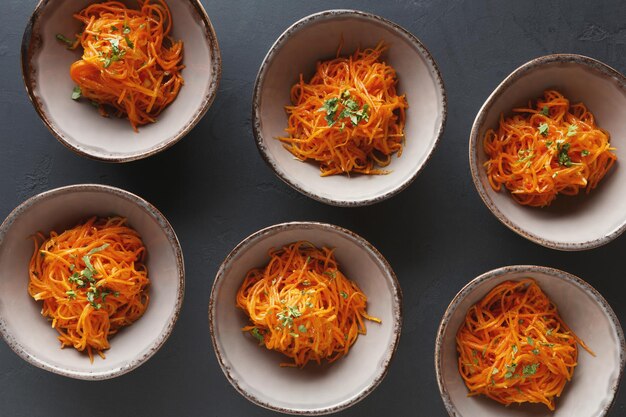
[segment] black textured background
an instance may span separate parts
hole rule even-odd
[[[446,416],[436,384],[433,361],[434,339],[439,320],[450,300],[465,283],[487,270],[504,265],[526,263],[556,267],[584,278],[603,294],[626,325],[624,261],[626,235],[599,249],[578,253],[565,253],[546,249],[523,239],[499,223],[483,204],[472,186],[468,164],[468,135],[477,110],[496,85],[517,66],[539,55],[558,52],[582,53],[600,60],[622,72],[626,70],[626,2],[622,0],[462,1],[385,1],[203,0],[217,33],[223,56],[223,73],[217,98],[205,117],[186,138],[169,150],[146,160],[122,165],[99,163],[75,155],[58,143],[39,120],[25,93],[21,76],[19,51],[22,33],[36,2],[32,0],[0,0],[0,219],[28,197],[48,189],[69,184],[89,182],[109,184],[134,192],[156,205],[171,222],[180,239],[186,262],[186,291],[182,314],[169,340],[153,358],[132,373],[104,382],[80,382],[39,370],[17,357],[4,343],[0,343],[0,416],[272,416],[243,398],[225,380],[213,353],[207,324],[207,307],[211,284],[220,262],[240,240],[262,227],[289,220],[316,220],[337,224],[357,232],[374,244],[390,260],[404,291],[404,326],[399,348],[386,379],[368,398],[340,415],[349,416]],[[252,88],[258,67],[271,44],[294,21],[308,14],[331,8],[354,8],[378,14],[409,29],[429,48],[442,73],[448,94],[449,112],[444,137],[425,170],[409,188],[392,199],[371,207],[348,209],[330,207],[301,196],[277,179],[259,156],[251,132],[250,115]],[[626,416],[626,389],[622,389],[609,416]]]

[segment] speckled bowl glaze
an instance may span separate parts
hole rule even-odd
[[[275,225],[261,230],[244,239],[227,257],[220,267],[213,285],[209,308],[209,319],[214,349],[220,366],[233,387],[249,400],[263,407],[284,413],[299,415],[317,415],[333,413],[350,407],[370,394],[384,378],[400,337],[402,320],[401,307],[401,291],[393,270],[381,254],[363,238],[347,230],[333,225],[310,222],[294,222]],[[308,364],[305,368],[282,368],[278,364],[286,359],[283,355],[259,346],[257,341],[239,330],[250,322],[245,313],[236,307],[236,293],[249,269],[264,266],[268,261],[268,250],[299,240],[307,240],[319,247],[324,246],[335,248],[335,255],[341,270],[361,288],[368,298],[368,313],[382,319],[382,324],[367,322],[367,335],[360,336],[347,355],[331,365]]]
[[[170,224],[156,208],[138,196],[117,188],[101,185],[83,184],[62,187],[39,194],[27,200],[10,213],[0,227],[0,333],[11,348],[26,361],[45,370],[69,377],[88,380],[102,380],[119,376],[134,369],[149,359],[163,344],[170,334],[178,317],[184,294],[184,266],[182,252],[177,238]],[[28,280],[28,265],[33,252],[32,236],[37,232],[47,233],[52,230],[60,232],[94,215],[101,216],[119,215],[128,218],[128,225],[139,232],[147,249],[146,263],[151,283],[149,288],[150,302],[145,314],[137,321],[111,338],[111,348],[105,352],[107,359],[96,358],[91,365],[88,356],[71,348],[61,349],[58,334],[41,314],[41,303],[33,300],[27,292]]]
[[[550,248],[569,251],[590,249],[608,243],[622,233],[626,227],[626,197],[623,192],[623,185],[626,181],[626,170],[621,166],[626,156],[626,78],[614,69],[594,59],[574,54],[556,54],[537,58],[521,66],[508,76],[492,93],[479,111],[472,128],[469,144],[469,158],[472,177],[477,190],[486,205],[499,220],[513,231],[534,242]],[[496,128],[501,114],[510,115],[513,108],[527,105],[528,101],[541,97],[545,89],[558,89],[573,103],[583,101],[594,115],[599,126],[611,133],[611,142],[618,157],[618,162],[598,186],[587,195],[583,190],[579,196],[574,197],[559,195],[550,207],[536,208],[522,206],[515,202],[506,189],[496,193],[490,186],[483,163],[488,160],[483,148],[484,135],[489,128]]]
[[[167,149],[191,131],[206,112],[215,98],[221,73],[221,57],[216,35],[207,15],[199,0],[180,0],[167,2],[172,14],[173,26],[171,36],[184,42],[184,69],[182,73],[185,83],[175,101],[168,106],[158,118],[157,122],[140,127],[138,133],[134,131],[126,118],[103,118],[94,107],[84,100],[73,101],[70,96],[75,85],[69,75],[69,70],[72,63],[80,58],[82,51],[80,47],[75,51],[70,51],[54,37],[59,33],[69,36],[81,30],[81,24],[71,16],[93,2],[93,0],[40,0],[27,25],[22,42],[22,65],[23,77],[28,94],[37,112],[47,127],[61,143],[76,153],[90,158],[108,162],[126,162],[147,157]],[[136,1],[123,0],[130,7],[137,7]]]
[[[371,204],[387,199],[403,190],[414,180],[425,165],[435,148],[443,132],[446,116],[447,101],[443,82],[436,63],[426,48],[415,36],[396,24],[375,15],[353,10],[329,10],[310,15],[296,22],[283,33],[270,49],[261,66],[255,84],[253,100],[253,129],[258,148],[262,156],[279,178],[298,191],[323,203],[340,206],[359,206]],[[406,94],[409,107],[406,114],[406,143],[401,157],[393,156],[388,175],[337,175],[321,178],[318,163],[297,161],[275,137],[284,136],[288,121],[284,107],[290,104],[290,89],[302,73],[306,81],[314,74],[317,61],[335,58],[340,40],[343,40],[342,54],[350,54],[359,47],[371,47],[383,40],[389,47],[382,59],[397,70],[399,94]]]
[[[490,271],[474,279],[461,290],[451,302],[444,315],[437,334],[435,350],[435,362],[437,381],[444,404],[451,417],[504,417],[508,416],[523,417],[600,417],[606,415],[614,400],[621,378],[625,361],[625,348],[624,335],[620,324],[612,309],[601,295],[585,281],[568,273],[548,267],[520,265],[504,267]],[[483,396],[467,397],[468,391],[459,372],[455,337],[464,320],[468,309],[479,301],[494,287],[506,280],[519,280],[527,277],[533,278],[558,308],[561,316],[568,325],[598,356],[593,357],[581,348],[573,378],[567,385],[561,397],[557,399],[556,411],[552,412],[543,405],[531,404],[504,406]]]

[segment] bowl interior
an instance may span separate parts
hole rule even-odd
[[[333,14],[329,12],[318,16],[289,30],[279,39],[278,43],[270,52],[260,75],[255,110],[260,146],[275,171],[291,185],[315,198],[333,202],[347,204],[374,199],[398,189],[411,180],[427,160],[437,141],[445,117],[444,92],[435,67],[424,48],[403,30],[370,16],[348,13]],[[373,47],[383,40],[389,47],[382,59],[397,70],[399,94],[406,94],[409,107],[406,116],[406,143],[401,158],[394,156],[392,162],[387,168],[393,171],[389,174],[379,176],[357,175],[338,175],[321,178],[318,163],[303,163],[295,159],[276,138],[284,135],[288,119],[283,106],[290,105],[290,87],[298,81],[300,73],[307,82],[314,74],[317,61],[334,58],[342,38],[343,42],[342,55],[352,54],[357,48]]]
[[[568,274],[546,268],[531,270],[520,268],[514,268],[504,272],[498,272],[479,282],[468,291],[462,290],[464,295],[452,310],[442,336],[439,353],[440,380],[456,413],[451,415],[467,417],[473,416],[492,417],[512,416],[523,417],[537,416],[570,417],[589,417],[602,415],[611,404],[620,375],[621,366],[621,329],[617,323],[613,321],[614,315],[605,308],[588,288]],[[506,280],[519,280],[528,277],[534,278],[551,300],[556,304],[562,318],[579,337],[587,343],[597,356],[593,357],[579,347],[578,364],[573,377],[556,403],[556,411],[550,412],[544,405],[513,405],[506,407],[485,397],[467,397],[468,391],[459,373],[455,338],[469,308],[485,296],[492,288]]]
[[[70,65],[82,55],[81,46],[75,51],[68,50],[54,37],[59,33],[69,37],[81,30],[81,23],[72,16],[94,1],[87,0],[44,0],[31,35],[32,44],[31,55],[23,58],[30,61],[30,73],[25,79],[30,77],[35,103],[58,135],[75,149],[101,159],[134,158],[161,148],[174,141],[187,130],[206,109],[216,85],[215,61],[220,59],[212,54],[211,43],[217,41],[208,39],[212,31],[205,23],[192,1],[168,1],[173,21],[172,38],[184,41],[184,66],[182,73],[185,83],[174,102],[157,118],[157,122],[140,127],[138,134],[133,130],[128,120],[114,117],[104,118],[85,98],[74,102],[70,96],[75,85],[69,74]],[[130,7],[136,8],[137,4],[133,1],[123,1]]]
[[[274,228],[249,240],[226,261],[219,273],[212,294],[212,328],[215,347],[222,366],[229,379],[237,389],[253,401],[265,406],[285,411],[311,413],[336,407],[341,408],[352,404],[377,384],[384,375],[399,336],[400,310],[399,296],[392,277],[386,272],[386,268],[367,245],[362,245],[355,237],[329,227],[299,225],[283,228]],[[324,245],[336,248],[335,254],[341,270],[351,279],[355,281],[368,298],[368,313],[381,319],[383,324],[367,322],[367,335],[359,337],[347,356],[330,365],[318,366],[312,363],[302,369],[292,368],[281,368],[278,364],[286,360],[283,355],[259,346],[257,341],[239,329],[250,322],[245,314],[235,306],[236,293],[249,269],[265,265],[268,260],[267,251],[273,247],[279,247],[297,240],[307,240],[320,247]]]
[[[498,87],[494,92],[494,101],[481,111],[483,119],[479,113],[475,127],[476,136],[472,135],[470,151],[473,155],[470,159],[480,192],[496,215],[515,229],[546,245],[566,249],[583,248],[606,243],[606,236],[616,235],[626,221],[626,197],[621,186],[626,180],[626,171],[622,166],[622,161],[626,160],[626,125],[622,122],[626,117],[626,87],[623,82],[606,74],[600,65],[590,64],[585,61],[560,61],[553,60],[530,68],[506,87]],[[496,128],[501,114],[510,115],[512,108],[527,105],[528,101],[541,97],[545,89],[556,89],[563,93],[572,103],[583,102],[594,115],[599,126],[610,133],[618,162],[596,188],[587,195],[583,190],[578,197],[558,196],[551,206],[543,208],[534,208],[522,206],[515,202],[507,191],[496,192],[491,188],[483,164],[488,160],[483,148],[484,134],[490,128]]]
[[[159,347],[176,317],[179,306],[179,293],[182,289],[177,266],[177,252],[156,217],[144,207],[138,205],[124,194],[113,193],[95,189],[77,191],[67,190],[48,193],[17,214],[0,239],[0,317],[8,343],[32,362],[47,369],[82,378],[116,376],[112,374],[136,366],[152,354],[155,346]],[[33,250],[32,236],[39,231],[45,234],[52,230],[60,232],[93,215],[102,216],[118,215],[126,217],[130,226],[139,232],[147,249],[147,266],[151,283],[149,289],[150,303],[143,317],[111,338],[111,348],[107,351],[105,360],[96,357],[92,365],[87,355],[70,348],[61,349],[56,332],[41,314],[41,302],[34,301],[27,292],[28,279],[28,266]]]

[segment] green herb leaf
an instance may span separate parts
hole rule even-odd
[[[306,333],[307,331],[307,330],[306,326],[302,325],[300,325],[299,324],[298,329],[301,333]]]
[[[570,167],[572,163],[570,158],[568,154],[568,152],[570,148],[570,143],[563,143],[561,146],[557,145],[558,153],[558,158],[559,164],[568,167]]]
[[[547,141],[545,142],[546,146],[547,146],[549,147],[553,145],[553,141]]]
[[[72,99],[75,100],[79,99],[81,97],[82,93],[81,89],[79,86],[75,86],[73,89],[71,96]]]
[[[75,41],[66,37],[62,34],[58,33],[60,34],[56,34],[56,39],[64,43],[65,43],[68,48],[73,47],[75,43]]]
[[[298,310],[298,308],[294,306],[290,306],[289,308],[288,306],[289,312],[293,317],[299,317],[303,314]]]
[[[587,150],[582,150],[581,152],[581,156],[587,156],[591,153]]]
[[[336,277],[336,271],[325,271],[322,273],[329,276],[333,279],[337,278]]]
[[[93,249],[88,252],[88,255],[92,255],[99,252],[104,250],[105,249],[109,247],[109,244],[107,243],[99,247],[97,247]]]
[[[570,124],[568,128],[567,137],[569,137],[574,136],[577,132],[578,126],[574,124]]]
[[[528,344],[531,346],[535,345],[534,344],[534,342],[532,338],[528,336],[527,339]]]
[[[110,28],[112,32],[120,30],[115,26],[113,24]]]
[[[548,116],[549,114],[549,107],[547,106],[543,106],[541,113],[542,114],[545,116]]]
[[[547,136],[548,134],[549,127],[547,123],[541,123],[539,126],[539,133],[544,136]]]
[[[250,332],[252,336],[259,340],[259,341],[261,345],[264,341],[264,337],[263,334],[261,334],[258,328],[254,327]]]
[[[554,329],[549,329],[548,331],[547,329],[546,335],[548,336],[552,335]]]
[[[524,376],[530,376],[536,374],[537,370],[539,366],[539,363],[535,363],[535,364],[528,365],[523,368],[522,372]]]
[[[340,291],[341,298],[342,296],[345,300],[346,299],[348,298],[348,294],[346,292],[342,291]]]
[[[492,371],[492,375],[495,375],[499,373],[499,369],[494,367],[494,369]]]
[[[124,22],[123,27],[123,34],[129,34],[131,31],[130,27],[127,24],[127,22]]]
[[[76,298],[76,294],[74,290],[69,290],[67,291],[66,292],[66,293],[69,299],[73,299],[72,300]]]
[[[532,353],[536,355],[538,355],[540,353],[539,349],[536,348],[532,350]]]
[[[134,44],[130,39],[128,36],[124,36],[124,38],[129,48],[134,49]]]
[[[512,357],[514,358],[517,353],[518,353],[518,349],[517,345],[512,345]]]

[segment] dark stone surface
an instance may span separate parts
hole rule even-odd
[[[623,270],[626,237],[622,237],[604,247],[580,253],[562,253],[528,242],[500,224],[479,199],[470,178],[467,153],[469,130],[478,109],[495,86],[516,67],[534,57],[553,52],[575,52],[595,57],[622,72],[626,71],[626,1],[469,1],[400,0],[376,1],[203,1],[217,32],[223,56],[223,75],[216,101],[199,125],[175,147],[148,160],[122,165],[105,164],[78,157],[58,143],[39,120],[26,95],[20,75],[19,48],[24,27],[36,1],[3,0],[0,23],[0,219],[28,196],[65,184],[92,182],[114,185],[138,194],[156,205],[171,222],[180,238],[186,261],[186,295],[181,317],[168,342],[151,360],[130,374],[105,382],[79,382],[39,370],[19,359],[4,343],[0,343],[0,416],[228,416],[272,416],[241,397],[224,378],[212,351],[207,320],[207,304],[213,278],[220,262],[241,239],[262,227],[288,220],[319,220],[344,226],[366,237],[389,259],[403,287],[405,323],[400,345],[385,382],[365,400],[341,414],[347,416],[446,416],[435,381],[433,359],[434,339],[439,320],[450,300],[465,283],[489,269],[510,264],[533,264],[557,267],[584,278],[604,295],[622,321],[626,324],[625,282]],[[447,88],[450,109],[445,134],[427,168],[408,189],[395,198],[371,207],[348,209],[326,206],[301,196],[278,180],[259,156],[251,134],[250,115],[252,87],[257,70],[270,45],[287,26],[309,13],[331,8],[356,8],[389,18],[413,32],[430,50],[439,65]],[[626,416],[626,389],[622,389],[609,416]]]

